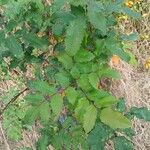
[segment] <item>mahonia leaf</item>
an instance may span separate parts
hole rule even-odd
[[[144,119],[146,121],[150,121],[150,110],[146,109],[148,108],[143,107],[139,108],[135,107],[132,107],[130,111],[130,114],[135,116],[139,119]]]
[[[86,110],[86,111],[83,117],[83,127],[86,133],[89,133],[93,128],[94,127],[97,116],[97,109],[92,105],[90,105]]]
[[[123,150],[121,149],[126,150],[133,150],[134,148],[133,144],[128,140],[124,137],[122,136],[118,136],[120,137],[116,137],[113,139],[114,145],[115,150]]]
[[[103,97],[105,98],[95,100],[95,103],[96,107],[100,108],[112,106],[114,104],[118,102],[118,101],[115,97],[111,96],[106,96],[108,97]]]
[[[59,115],[63,107],[63,98],[59,95],[58,94],[54,95],[51,99],[51,103],[50,104],[53,112],[57,117]]]
[[[71,22],[67,30],[65,41],[65,43],[66,49],[65,49],[68,54],[72,56],[75,55],[80,48],[84,35],[86,28],[86,22],[84,18],[78,18]]]
[[[75,102],[77,98],[78,94],[76,90],[72,87],[71,87],[67,88],[67,90],[65,92],[69,102],[73,105]]]
[[[102,122],[114,129],[121,128],[119,129],[125,128],[129,128],[131,127],[131,123],[130,120],[129,120],[123,115],[117,111],[115,111],[110,108],[106,108],[102,110],[100,114],[100,118]]]

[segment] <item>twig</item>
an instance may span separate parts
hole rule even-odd
[[[0,110],[0,117],[4,112],[7,108],[8,108],[10,104],[14,103],[18,98],[18,97],[24,93],[24,92],[28,90],[28,88],[25,89],[19,93],[9,101],[9,102],[2,110],[1,112]]]
[[[4,142],[6,146],[6,150],[11,150],[6,138],[3,130],[1,122],[0,123],[0,129],[2,134],[3,140],[4,138]]]

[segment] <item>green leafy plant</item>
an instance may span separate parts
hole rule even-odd
[[[116,55],[125,61],[129,62],[131,58],[129,54],[124,49],[123,41],[132,40],[133,35],[121,35],[115,28],[118,16],[124,14],[137,19],[140,15],[124,5],[124,0],[118,0],[114,1],[110,0],[75,0],[56,0],[50,5],[41,0],[11,0],[13,1],[0,0],[3,12],[2,13],[0,36],[0,62],[3,64],[4,57],[11,57],[9,65],[10,70],[19,67],[22,71],[26,71],[26,66],[31,63],[35,69],[35,79],[26,82],[28,93],[24,99],[26,109],[22,109],[22,114],[19,118],[19,130],[32,125],[36,122],[40,122],[42,126],[41,132],[41,136],[36,145],[37,150],[46,150],[48,145],[52,145],[56,150],[67,149],[80,149],[78,148],[97,150],[104,149],[106,142],[110,139],[114,142],[116,150],[121,149],[123,143],[124,149],[133,149],[133,145],[131,141],[132,135],[131,123],[130,119],[134,115],[141,119],[145,119],[149,121],[148,115],[150,111],[140,108],[132,108],[130,112],[126,113],[124,101],[117,99],[106,90],[101,83],[102,79],[107,79],[111,80],[120,79],[120,74],[115,70],[110,68],[108,63],[112,56]],[[10,110],[12,114],[17,108],[12,112],[12,106],[9,106],[0,113],[6,115]],[[118,132],[122,132],[123,134],[120,138]],[[8,66],[1,68],[6,71]]]

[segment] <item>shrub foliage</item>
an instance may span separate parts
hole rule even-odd
[[[110,138],[114,143],[116,150],[125,149],[133,149],[133,145],[130,139],[134,135],[131,126],[131,120],[134,115],[142,119],[148,119],[148,110],[144,108],[133,108],[130,112],[126,112],[124,100],[117,99],[106,90],[101,83],[104,79],[121,79],[119,73],[109,67],[108,63],[113,56],[116,55],[126,62],[130,62],[130,56],[124,49],[123,41],[134,40],[135,35],[126,35],[116,30],[117,20],[118,16],[123,15],[127,15],[132,18],[138,18],[139,14],[126,6],[123,0],[55,0],[50,4],[41,0],[0,0],[2,11],[1,15],[0,46],[0,60],[3,71],[7,72],[7,68],[3,64],[4,58],[10,57],[9,70],[19,67],[22,71],[26,71],[26,66],[31,63],[35,69],[35,79],[27,81],[28,93],[24,99],[25,108],[20,109],[11,105],[3,112],[4,118],[4,126],[9,127],[7,115],[11,113],[16,115],[17,127],[14,123],[15,129],[13,127],[5,130],[12,131],[11,136],[14,140],[18,138],[22,128],[28,128],[35,123],[39,122],[42,126],[40,131],[41,135],[36,144],[37,150],[46,150],[48,145],[52,145],[56,150],[67,149],[77,149],[81,146],[83,150],[97,150],[104,149],[106,143]],[[118,132],[123,133],[120,138]]]

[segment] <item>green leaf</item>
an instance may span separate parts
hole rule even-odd
[[[129,120],[123,115],[117,111],[115,111],[110,108],[106,108],[102,110],[100,114],[100,118],[102,122],[114,129],[121,128],[129,128],[131,127],[131,123],[130,120]]]
[[[80,76],[80,72],[77,66],[73,66],[71,70],[71,72],[70,72],[73,77],[73,78],[78,79]]]
[[[36,144],[36,149],[39,150],[46,150],[48,145],[49,140],[49,136],[45,135],[44,135],[42,136],[38,139],[38,140]]]
[[[101,78],[105,78],[108,77],[106,78],[120,79],[121,77],[118,71],[115,70],[107,67],[100,67],[99,71],[98,74],[99,72],[99,77]]]
[[[38,91],[44,94],[51,94],[51,95],[55,93],[56,91],[56,89],[55,88],[50,86],[46,81],[36,80],[34,81],[30,81],[28,84],[28,85],[30,89]]]
[[[97,109],[92,105],[90,105],[86,110],[86,111],[83,118],[83,127],[86,133],[89,133],[93,128],[94,127],[97,116]]]
[[[28,109],[28,111],[27,111],[25,116],[24,119],[24,123],[27,124],[31,124],[32,125],[35,121],[36,119],[39,115],[39,110],[37,106],[35,107],[36,106],[33,107]]]
[[[78,100],[78,103],[76,108],[75,109],[75,114],[77,118],[80,122],[83,122],[83,115],[85,114],[86,110],[89,106],[89,103],[87,99],[86,98],[82,98]]]
[[[120,99],[118,102],[116,107],[118,111],[122,113],[125,112],[126,108],[125,101],[124,99]]]
[[[84,35],[86,28],[86,22],[84,18],[79,18],[71,22],[67,30],[65,41],[66,51],[69,55],[74,56],[80,48]]]
[[[6,39],[6,44],[9,50],[13,55],[15,57],[19,59],[21,59],[22,58],[24,54],[23,55],[23,50],[21,44],[14,38],[16,37],[11,37]]]
[[[114,131],[110,128],[102,123],[98,123],[98,125],[97,123],[95,127],[89,134],[87,140],[89,147],[90,145],[91,150],[104,150],[105,142],[112,136]]]
[[[122,136],[118,136],[120,137],[116,137],[113,139],[114,145],[115,150],[123,150],[121,149],[126,150],[133,150],[134,148],[133,144],[128,140],[124,137]]]
[[[63,107],[63,99],[60,95],[56,94],[58,95],[54,95],[51,99],[51,103],[50,104],[53,112],[57,117],[59,115]]]
[[[33,48],[38,48],[42,50],[46,50],[46,49],[48,46],[48,41],[46,39],[42,38],[38,38],[36,34],[32,33],[28,33],[28,34],[23,35],[23,38],[27,44],[30,44],[28,45],[35,47]]]
[[[135,133],[134,129],[130,128],[125,128],[127,129],[122,129],[121,132],[123,131],[131,140],[133,137],[134,135],[135,137]]]
[[[69,134],[67,133],[62,130],[59,132],[57,133],[59,134],[55,134],[52,139],[52,145],[55,149],[60,150],[61,150],[63,146],[66,146],[64,147],[68,149],[66,150],[69,150],[71,146],[72,142],[71,141],[71,137],[67,135]]]
[[[103,90],[93,90],[89,92],[88,91],[87,96],[88,96],[90,100],[94,101],[99,100],[107,96],[109,96],[111,95],[107,92]]]
[[[82,62],[80,63],[84,62],[88,62],[94,59],[95,55],[94,57],[93,53],[90,52],[83,49],[82,49],[78,51],[74,57],[75,61],[78,62]]]
[[[80,6],[86,5],[87,1],[85,0],[66,0],[72,5],[77,6],[82,5]]]
[[[54,13],[58,11],[60,11],[60,8],[61,10],[65,3],[65,0],[56,0],[53,2],[52,9]]]
[[[115,35],[111,35],[111,36],[107,38],[105,42],[107,42],[105,44],[107,49],[108,49],[110,54],[112,55],[116,55],[120,57],[122,59],[128,62],[130,61],[130,57],[129,56],[123,49],[117,38],[116,39]]]
[[[122,0],[115,0],[117,1],[112,1],[111,3],[106,6],[106,12],[110,14],[114,13],[113,12],[117,13],[121,11],[122,7],[121,6],[123,5],[124,1]]]
[[[125,34],[121,36],[122,40],[127,41],[135,41],[139,39],[139,37],[137,33],[132,33],[129,35],[125,35]]]
[[[55,75],[56,81],[63,87],[65,87],[69,86],[70,83],[68,75],[66,72],[60,72]]]
[[[88,91],[92,89],[92,87],[90,83],[89,82],[87,74],[82,74],[78,80],[77,79],[78,86],[84,90]]]
[[[112,49],[111,51],[112,55],[117,55],[123,60],[127,62],[131,61],[130,60],[130,57],[128,53],[123,50],[122,48],[117,48],[119,49],[115,48],[117,49]]]
[[[134,54],[130,51],[126,50],[126,54],[127,52],[130,57],[130,59],[129,64],[130,64],[136,67],[138,64],[138,62]]]
[[[49,102],[45,102],[41,104],[39,108],[40,111],[39,111],[41,119],[42,122],[47,123],[49,119],[50,115],[50,109]]]
[[[107,29],[107,23],[106,25],[107,20],[105,16],[102,12],[103,8],[103,6],[101,2],[97,2],[93,1],[95,2],[91,2],[88,7],[88,14],[89,20],[93,26],[97,29],[98,29],[105,35],[106,35]]]
[[[40,103],[38,102],[41,102],[44,98],[42,94],[38,93],[34,94],[28,94],[25,98],[25,100],[33,105],[36,105]]]
[[[148,110],[148,108],[143,107],[139,108],[135,107],[132,107],[130,111],[130,114],[136,116],[138,119],[142,119],[146,121],[150,121],[150,110]]]
[[[136,12],[129,8],[127,7],[125,7],[121,9],[121,11],[130,17],[137,19],[139,19],[141,17],[140,13]]]
[[[76,101],[78,94],[76,90],[72,87],[68,87],[70,88],[66,88],[68,89],[65,91],[67,98],[70,104],[71,102],[72,106]]]
[[[23,9],[23,7],[22,3],[15,1],[8,1],[7,5],[7,9],[5,11],[5,17],[6,15],[7,19],[9,18],[10,19],[14,19],[16,16],[17,15],[20,13],[21,9]]]
[[[98,73],[90,73],[88,76],[90,84],[96,89],[98,89],[99,82],[99,78],[97,74]]]
[[[96,47],[95,54],[98,56],[103,53],[105,52],[105,40],[103,39],[97,39],[95,43],[96,43]]]
[[[118,100],[114,97],[112,96],[108,96],[103,98],[98,100],[99,99],[95,100],[95,104],[98,108],[109,107],[118,102]]]
[[[73,65],[73,61],[71,57],[65,53],[62,54],[62,53],[58,56],[58,60],[63,64],[66,69],[71,69]]]
[[[88,74],[92,72],[93,70],[92,71],[93,67],[92,69],[93,65],[91,62],[86,62],[84,63],[77,63],[76,65],[79,70],[81,74]]]

